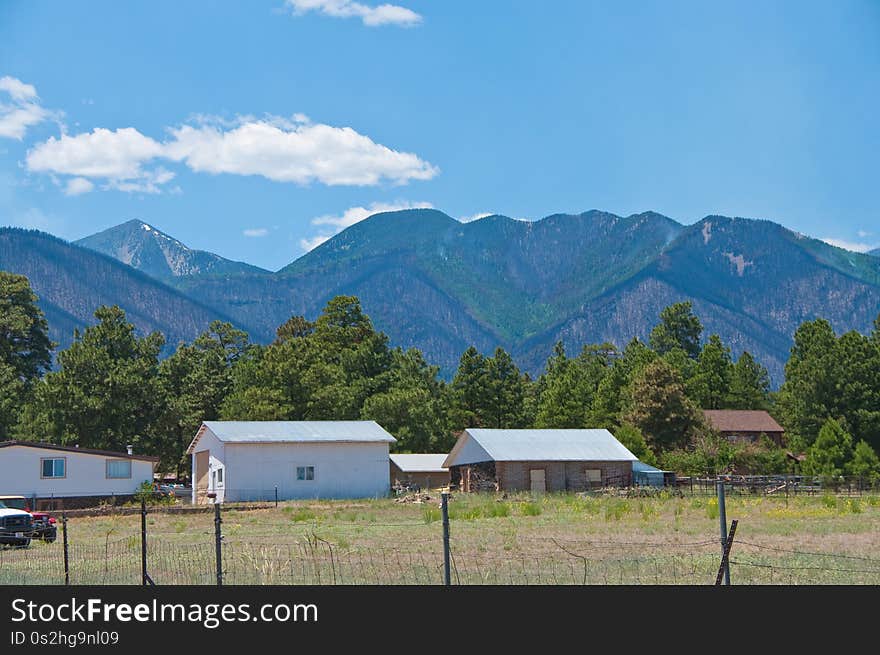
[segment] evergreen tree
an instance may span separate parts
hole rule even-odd
[[[476,347],[470,346],[461,356],[458,368],[452,382],[453,400],[456,414],[455,423],[458,428],[477,427],[486,427],[485,405],[488,388],[488,371],[487,358],[477,351]]]
[[[643,463],[656,467],[657,461],[656,456],[646,441],[641,431],[634,426],[624,423],[618,428],[613,433],[616,439]]]
[[[393,352],[393,362],[391,370],[391,382],[388,390],[374,395],[367,399],[361,412],[362,418],[376,421],[398,439],[393,449],[398,452],[448,452],[454,442],[448,419],[448,400],[445,385],[438,377],[439,367],[427,365],[420,351],[414,348],[404,352],[399,348]]]
[[[22,406],[25,400],[26,394],[25,384],[21,378],[19,372],[12,366],[4,362],[0,362],[0,441],[11,439],[13,426],[18,422]]]
[[[163,454],[159,436],[154,430],[162,410],[163,398],[158,379],[158,357],[165,340],[158,331],[139,339],[120,307],[99,307],[95,314],[99,324],[85,328],[83,333],[75,332],[73,345],[58,355],[58,370],[48,373],[36,390],[35,402],[50,429],[50,436],[54,442],[123,452],[128,444],[133,444],[139,451]],[[32,435],[37,439],[46,435]]]
[[[850,462],[849,471],[850,474],[861,478],[866,481],[875,482],[880,476],[880,459],[874,449],[865,440],[860,440],[854,449],[852,461]]]
[[[790,439],[809,447],[815,440],[824,423],[831,413],[828,401],[836,394],[836,383],[834,379],[834,372],[837,366],[836,357],[836,338],[830,323],[822,319],[803,323],[795,332],[790,356],[785,366],[785,380],[779,391],[777,399],[778,412]]]
[[[720,409],[724,408],[730,392],[733,365],[731,358],[730,349],[725,346],[717,334],[713,334],[703,347],[698,358],[694,375],[687,383],[688,396],[702,409]]]
[[[633,378],[639,374],[653,361],[657,359],[657,354],[637,338],[633,338],[620,354],[606,370],[597,387],[590,412],[588,423],[599,427],[612,428],[620,425],[622,416],[626,409],[630,395],[629,387]]]
[[[610,343],[597,346],[585,346],[580,355],[576,358],[571,360],[566,357],[563,345],[559,341],[554,350],[554,355],[548,360],[546,373],[542,377],[541,387],[536,409],[535,426],[543,428],[580,428],[588,426],[598,386],[607,374],[616,350]]]
[[[232,367],[247,351],[249,347],[247,334],[228,323],[214,321],[206,332],[199,336],[191,345],[181,344],[175,353],[159,364],[159,380],[165,401],[161,421],[163,444],[168,467],[176,471],[179,478],[187,468],[185,450],[198,429],[202,421],[219,419],[221,405],[232,390]]]
[[[691,300],[667,306],[660,314],[660,322],[651,332],[649,342],[652,349],[659,354],[663,355],[675,348],[681,348],[690,358],[698,358],[700,351],[700,338],[703,327],[697,316],[693,313]]]
[[[524,404],[526,392],[526,379],[521,373],[509,354],[499,346],[492,357],[486,360],[486,394],[484,398],[483,414],[488,427],[499,428],[520,428],[525,426]]]
[[[838,478],[846,472],[853,453],[852,448],[852,437],[836,420],[829,418],[824,423],[816,439],[807,452],[807,457],[803,465],[804,472],[814,475],[819,475],[826,478]]]
[[[27,277],[6,272],[0,270],[0,365],[5,365],[12,368],[19,379],[26,385],[37,379],[50,367],[53,344],[48,338],[48,326],[42,311],[37,304],[37,297],[32,291]]]
[[[770,378],[767,369],[754,359],[748,351],[743,351],[732,370],[728,397],[726,403],[726,408],[743,410],[754,409],[769,409]]]
[[[285,341],[295,338],[303,338],[308,336],[314,332],[315,328],[315,324],[307,320],[302,316],[293,316],[276,329],[276,339],[273,345],[279,345]]]
[[[643,433],[655,452],[673,448],[686,446],[699,429],[703,427],[702,417],[686,395],[684,386],[675,369],[662,359],[658,359],[650,364],[634,378],[630,388],[629,408],[622,419],[633,425]]]

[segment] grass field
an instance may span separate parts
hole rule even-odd
[[[714,498],[705,496],[632,498],[548,494],[544,496],[457,494],[449,501],[453,584],[713,584],[720,560],[718,505]],[[238,511],[225,507],[222,515],[224,584],[442,584],[442,527],[437,493],[426,503],[398,503],[393,500],[288,502],[276,508]],[[880,496],[849,497],[825,495],[791,498],[732,496],[727,500],[727,518],[739,520],[732,556],[732,584],[880,584]],[[140,584],[141,569],[140,515],[70,518],[68,524],[71,584]],[[149,574],[157,584],[214,584],[216,580],[213,514],[171,514],[154,507],[147,518]],[[61,532],[53,545],[34,542],[29,550],[0,550],[0,584],[60,584],[64,582]]]

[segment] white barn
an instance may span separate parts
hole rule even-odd
[[[271,500],[277,496],[279,500],[319,498],[369,498],[386,496],[390,493],[389,468],[389,447],[396,439],[374,421],[207,421],[202,424],[187,451],[192,457],[193,503],[211,502],[210,492],[215,502]]]
[[[52,499],[93,499],[130,495],[136,492],[140,484],[146,481],[152,483],[154,470],[159,461],[158,457],[24,441],[0,441],[0,493],[7,495],[21,495],[39,500]]]

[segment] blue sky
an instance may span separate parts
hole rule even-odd
[[[218,3],[166,0],[74,3],[8,0],[0,4],[0,224],[32,226],[72,240],[137,217],[196,247],[275,270],[299,256],[311,245],[376,209],[431,205],[461,219],[492,212],[530,220],[554,213],[602,209],[623,215],[653,209],[688,224],[712,213],[770,219],[810,235],[864,248],[880,245],[880,4],[874,0],[827,2],[550,2],[427,0],[260,0]]]

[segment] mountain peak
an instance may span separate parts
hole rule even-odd
[[[121,224],[76,241],[77,245],[108,255],[153,277],[164,280],[186,275],[201,274],[226,274],[248,272],[265,272],[261,269],[242,263],[229,260],[212,253],[192,249],[150,224],[138,219],[131,219]]]

